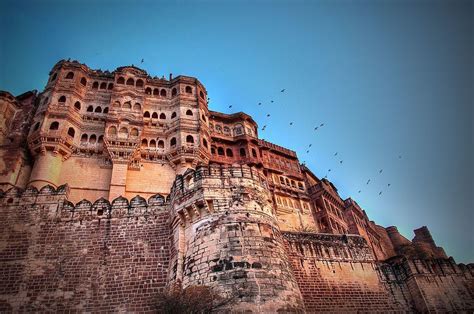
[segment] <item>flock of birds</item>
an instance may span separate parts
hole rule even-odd
[[[358,190],[359,194],[363,192],[369,185],[378,179],[377,177],[372,177],[367,179],[367,180]],[[344,160],[341,158],[341,154],[339,152],[335,152],[332,157],[336,160],[336,165],[340,167],[344,164]],[[390,183],[385,183],[380,189],[378,193],[381,197],[385,189],[389,188],[393,185]],[[320,123],[314,126],[313,132],[320,132],[321,129],[325,127],[325,123]],[[323,179],[327,179],[329,175],[336,168],[329,168]],[[269,120],[261,127],[261,131],[265,131],[269,124]],[[313,145],[311,142],[306,149],[306,154],[310,154],[310,150]],[[382,175],[384,169],[378,169],[378,176]],[[289,125],[290,127],[296,124],[292,121],[289,121]],[[269,118],[271,117],[271,113],[267,113],[265,117]],[[286,89],[281,89],[279,93],[285,93]],[[270,104],[274,104],[275,102],[272,98],[269,102]],[[261,106],[264,104],[258,101],[257,106]],[[233,105],[229,105],[228,108],[231,109],[233,108]],[[398,159],[402,159],[402,155],[398,155]],[[208,102],[211,100],[208,98]],[[305,164],[305,161],[302,162]]]
[[[339,152],[335,152],[332,157],[336,159],[336,165],[343,166],[344,160],[340,158]],[[325,123],[320,123],[314,127],[314,132],[318,131],[325,127]],[[367,187],[371,182],[375,181],[375,178],[368,178],[364,186]],[[324,178],[326,180],[333,169],[329,168]],[[306,149],[306,153],[309,154],[312,146],[311,142]],[[383,188],[391,188],[391,183],[386,183]],[[261,127],[261,131],[265,131],[267,127],[267,124],[265,124]],[[383,169],[378,169],[378,175],[381,175],[383,173]],[[377,195],[382,196],[384,190],[382,188]],[[364,189],[361,186],[358,190],[359,195]],[[286,89],[284,88],[280,90],[280,94],[285,93]],[[293,126],[295,122],[290,121],[288,126]],[[271,117],[271,113],[267,113],[265,117],[269,118]],[[274,99],[270,99],[270,104],[274,104]],[[257,106],[262,106],[263,104],[262,102],[258,102]],[[228,108],[231,109],[233,108],[233,105],[229,105]],[[398,155],[398,159],[402,159],[402,155]],[[144,59],[141,59],[141,64],[144,63]],[[207,102],[210,103],[210,98],[207,98]],[[305,164],[305,161],[302,162]]]

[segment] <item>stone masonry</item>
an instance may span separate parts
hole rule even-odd
[[[156,78],[134,66],[121,67],[111,72],[91,69],[76,61],[60,60],[52,69],[44,92],[30,91],[16,97],[7,92],[0,92],[0,287],[0,312],[155,312],[157,295],[177,282],[184,287],[200,285],[212,286],[224,296],[238,292],[239,298],[222,310],[241,312],[474,312],[474,265],[458,264],[437,246],[427,227],[416,229],[413,240],[406,239],[394,226],[385,228],[371,221],[355,200],[341,198],[332,182],[320,178],[299,161],[295,152],[258,138],[258,124],[246,113],[225,114],[209,110],[207,91],[198,79],[186,76]]]

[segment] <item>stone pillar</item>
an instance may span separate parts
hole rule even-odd
[[[44,186],[49,184],[56,188],[60,185],[59,180],[62,168],[62,155],[50,151],[46,151],[45,153],[37,156],[33,168],[28,184],[34,186],[39,189]]]
[[[128,168],[128,164],[120,162],[114,162],[113,164],[111,180],[110,184],[109,197],[109,202],[120,196],[125,196],[126,180]]]

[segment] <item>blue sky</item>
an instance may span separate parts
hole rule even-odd
[[[351,196],[366,210],[370,218],[383,226],[396,225],[407,238],[413,238],[412,229],[427,225],[438,243],[459,262],[474,262],[474,237],[471,229],[474,223],[473,148],[473,9],[471,1],[381,1],[177,1],[0,1],[0,88],[18,94],[31,89],[44,89],[50,68],[60,59],[73,58],[94,68],[113,70],[118,66],[136,64],[154,76],[185,74],[198,77],[208,90],[211,109],[226,112],[243,111],[252,115],[260,126],[268,125],[259,137],[297,151],[300,158],[320,177],[327,175],[335,184],[343,198]],[[322,123],[323,127],[314,132],[314,127]]]

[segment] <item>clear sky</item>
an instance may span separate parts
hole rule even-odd
[[[197,77],[208,89],[211,110],[227,112],[243,111],[253,116],[260,126],[268,125],[259,135],[265,139],[294,150],[319,177],[327,176],[337,186],[342,197],[353,197],[367,212],[370,218],[383,226],[396,225],[409,240],[413,237],[412,229],[427,225],[438,243],[459,262],[474,262],[473,109],[473,5],[471,1],[241,1],[147,1],[0,1],[0,88],[16,95],[31,89],[42,90],[47,82],[49,69],[60,59],[75,59],[91,67],[112,70],[119,66],[135,64],[154,76],[183,74]],[[323,122],[323,127],[313,130]]]

